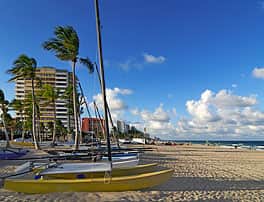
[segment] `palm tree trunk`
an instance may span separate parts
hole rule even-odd
[[[8,134],[5,122],[5,115],[3,112],[2,116],[3,116],[2,120],[3,122],[4,130],[6,141],[6,148],[10,147],[10,143]]]
[[[69,105],[67,110],[68,110],[67,120],[68,118],[67,123],[68,121],[67,128],[67,134],[68,132],[67,137],[68,142],[71,138],[70,125],[71,123],[70,118],[71,120],[70,114],[69,110],[70,112],[70,107]],[[69,102],[70,104],[70,101]]]
[[[11,137],[11,141],[15,140],[14,139],[14,131],[12,125],[10,129]]]
[[[78,123],[80,135],[80,142],[82,145],[83,141],[82,136],[81,123],[81,118],[80,111],[79,109],[78,118]]]
[[[72,73],[73,89],[73,104],[74,116],[75,124],[74,122],[75,128],[74,126],[75,130],[75,138],[74,149],[77,150],[78,150],[79,146],[79,142],[78,125],[78,118],[77,111],[76,94],[76,86],[75,69],[76,61],[73,61],[72,64]]]
[[[22,130],[22,142],[24,142],[25,138],[25,132],[23,128]]]
[[[38,113],[38,117],[37,115],[38,118],[37,123],[37,127],[38,141],[41,142],[42,142],[41,132],[40,123],[40,117]]]
[[[34,81],[35,80],[31,79],[32,89],[32,103],[33,101],[32,105],[33,103],[32,110],[32,134],[35,147],[35,149],[38,149],[36,150],[40,149],[39,146],[38,141],[36,135],[36,119],[35,121],[36,115],[35,97],[34,86]]]
[[[22,113],[24,112],[20,111],[19,110],[20,116],[20,120],[22,123],[22,132],[21,130],[22,134],[22,141],[23,143],[25,138],[24,127],[24,121]]]
[[[56,132],[56,104],[55,100],[53,101],[54,107],[54,120],[53,129],[53,133],[52,144],[54,145],[55,144]]]

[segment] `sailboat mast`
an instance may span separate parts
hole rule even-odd
[[[116,139],[117,147],[120,148],[118,136],[117,138],[117,135],[115,135],[115,129],[111,114],[108,103],[106,103],[106,105],[108,113],[112,127],[115,139]],[[95,65],[96,71],[98,75],[99,81],[101,83],[99,71],[96,62]]]
[[[104,115],[105,119],[105,129],[107,141],[108,155],[108,159],[111,163],[112,161],[111,149],[110,138],[109,127],[108,122],[107,105],[105,87],[104,67],[103,64],[102,46],[101,41],[101,32],[100,28],[101,28],[99,16],[99,11],[98,0],[95,0],[95,7],[96,23],[97,37],[98,53],[100,69],[101,86],[101,90],[103,98]]]

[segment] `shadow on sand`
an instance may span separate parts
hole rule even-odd
[[[172,177],[172,178],[163,184],[152,188],[147,189],[144,191],[220,191],[241,190],[263,190],[264,188],[264,182],[263,180],[259,181],[249,180],[240,181],[228,180],[216,180],[211,178],[191,177]]]

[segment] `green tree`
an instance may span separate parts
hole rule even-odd
[[[8,135],[6,122],[8,107],[9,102],[6,99],[5,101],[5,96],[3,91],[0,88],[0,118],[2,119],[2,123],[4,128],[4,131],[6,140],[7,144],[6,142],[6,147],[10,147],[9,137]]]
[[[40,149],[37,139],[36,132],[36,105],[35,88],[35,84],[34,82],[36,78],[36,73],[37,63],[35,59],[31,58],[24,54],[22,54],[14,61],[13,66],[12,68],[7,71],[7,73],[11,74],[13,77],[8,81],[15,81],[19,79],[26,79],[31,80],[31,84],[32,108],[32,134],[34,142],[35,148],[36,149]]]
[[[6,113],[5,116],[5,123],[8,130],[9,128],[11,139],[12,141],[14,138],[14,132],[16,128],[16,120],[13,118],[12,117],[9,113]]]
[[[72,72],[73,92],[72,97],[73,95],[73,108],[74,112],[75,128],[75,142],[74,146],[75,150],[77,150],[79,145],[78,120],[77,100],[76,91],[76,78],[75,73],[76,63],[78,62],[82,64],[88,68],[91,73],[94,69],[93,65],[89,59],[90,58],[83,58],[79,57],[79,38],[77,33],[72,26],[57,26],[55,29],[54,33],[55,37],[48,40],[43,43],[43,48],[49,51],[55,52],[55,56],[61,60],[66,61],[71,61],[72,65]]]
[[[18,122],[22,123],[21,124],[17,124],[18,126],[22,125],[21,129],[22,137],[22,142],[24,142],[24,137],[25,133],[24,135],[23,122],[24,124],[23,115],[24,107],[23,102],[22,100],[14,99],[13,99],[10,104],[10,107],[14,110],[19,113],[19,118]]]
[[[73,106],[72,97],[73,91],[73,87],[72,85],[68,85],[68,86],[65,91],[62,95],[62,99],[68,100],[67,101],[67,108],[68,118],[67,116],[68,120],[67,129],[68,137],[70,137],[72,133],[71,122],[71,117],[73,114]]]
[[[49,84],[44,84],[42,87],[42,88],[41,92],[40,92],[43,99],[46,100],[48,105],[51,104],[53,105],[53,113],[54,117],[53,128],[53,135],[52,142],[54,146],[55,140],[56,132],[56,101],[59,97],[59,90],[54,88],[54,87]]]
[[[61,120],[56,120],[57,124],[56,122],[56,133],[60,138],[62,135],[65,142],[65,134],[67,134],[67,130],[63,124]]]

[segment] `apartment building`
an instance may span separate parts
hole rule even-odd
[[[66,70],[62,70],[51,67],[42,67],[36,69],[36,80],[34,85],[36,94],[41,90],[41,85],[48,84],[59,90],[59,95],[62,95],[70,84],[72,83],[72,74]],[[61,121],[65,127],[73,128],[74,124],[74,120],[72,114],[70,117],[69,115],[67,106],[71,99],[71,96],[69,99],[61,98],[57,99],[55,106],[52,104],[46,104],[42,101],[39,102],[40,118],[40,122],[46,123],[50,122],[54,122],[54,106],[56,110],[56,119]],[[27,95],[31,93],[32,85],[30,79],[18,79],[16,82],[16,99],[20,100],[24,100]],[[16,112],[16,116],[20,116],[19,112]]]

